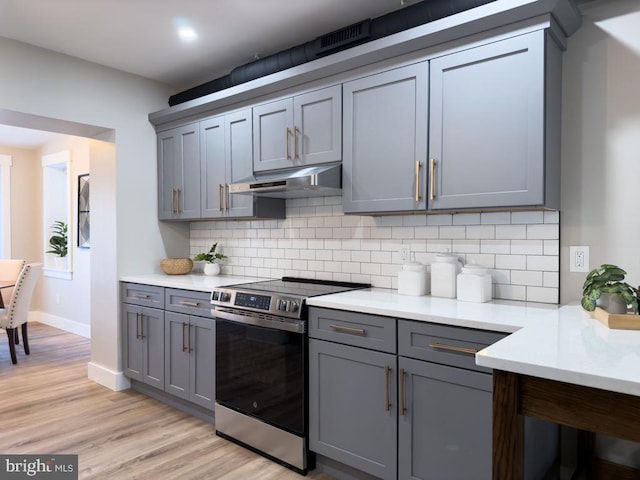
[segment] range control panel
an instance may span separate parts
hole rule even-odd
[[[224,288],[218,288],[213,291],[211,297],[211,304],[216,306],[233,307],[243,310],[247,310],[266,313],[291,318],[300,318],[304,301],[303,297],[278,294],[262,293],[246,290],[247,291]]]

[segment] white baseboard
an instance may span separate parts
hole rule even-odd
[[[79,335],[86,338],[91,338],[91,328],[89,324],[85,324],[54,315],[39,311],[29,311],[29,319],[35,321],[72,333]]]
[[[119,391],[129,389],[131,386],[129,379],[123,375],[123,372],[117,372],[92,362],[88,362],[88,378],[93,381],[114,391]]]

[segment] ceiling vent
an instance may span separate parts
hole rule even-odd
[[[322,36],[318,38],[320,44],[317,55],[323,55],[348,46],[353,46],[356,44],[362,43],[369,38],[371,20],[368,19]]]

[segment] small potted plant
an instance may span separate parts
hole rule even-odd
[[[220,266],[217,262],[228,257],[219,252],[216,252],[218,244],[216,241],[211,247],[209,251],[205,253],[199,253],[194,257],[194,261],[198,262],[202,261],[206,262],[204,266],[204,271],[205,275],[218,275],[220,272]]]
[[[46,252],[55,255],[56,264],[57,262],[63,263],[62,259],[66,257],[68,253],[68,227],[66,223],[62,221],[55,221],[51,227],[51,230],[53,234],[49,239],[50,250]]]
[[[594,311],[597,305],[610,313],[625,314],[629,305],[632,307],[634,313],[638,315],[638,306],[637,289],[623,281],[627,272],[615,265],[608,264],[604,264],[599,267],[591,271],[587,276],[583,286],[583,296],[581,302],[582,307],[588,311]]]

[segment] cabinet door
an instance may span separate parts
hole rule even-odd
[[[310,411],[310,449],[318,453],[383,479],[395,479],[397,463],[396,452],[397,430],[396,385],[397,380],[395,355],[311,339],[309,343],[310,357],[309,405]]]
[[[224,216],[224,205],[225,187],[227,182],[226,178],[225,123],[224,115],[204,120],[200,125],[201,143],[201,194],[202,218],[218,218]]]
[[[530,205],[544,204],[544,177],[545,107],[544,33],[540,31],[433,59],[430,68],[430,108],[429,155],[435,160],[434,198],[430,203],[431,209],[473,208]]]
[[[492,470],[492,375],[400,357],[399,361],[400,375],[400,387],[398,425],[399,479],[458,479],[491,480]]]
[[[293,102],[291,98],[281,100],[253,107],[253,130],[254,134],[253,143],[253,168],[255,172],[276,169],[292,167],[293,129]]]
[[[342,89],[340,84],[332,87],[314,91],[294,97],[294,125],[293,163],[298,166],[340,161],[342,157]]]
[[[172,312],[165,312],[165,391],[189,401],[189,363],[190,359],[189,346],[189,316]]]
[[[126,376],[136,380],[142,380],[143,364],[143,355],[142,340],[140,332],[141,328],[141,319],[142,307],[128,304],[122,304],[123,346],[123,371]]]
[[[183,219],[198,218],[200,214],[200,153],[198,124],[194,123],[158,134],[158,185],[159,219]]]
[[[226,135],[225,140],[226,160],[225,164],[227,184],[236,182],[252,175],[253,171],[253,156],[252,141],[253,137],[252,114],[251,109],[225,114],[225,127]],[[226,197],[226,215],[230,217],[249,217],[254,214],[253,210],[254,200],[252,196],[246,195],[229,195],[228,186],[225,191]]]
[[[191,316],[189,319],[189,332],[190,338],[187,346],[189,350],[189,400],[203,407],[213,410],[215,399],[215,320]]]
[[[143,339],[143,372],[141,380],[146,383],[160,389],[164,389],[165,373],[165,364],[164,319],[165,311],[152,308],[142,308],[142,326],[141,335]]]
[[[343,165],[343,207],[345,212],[356,213],[426,210],[427,106],[428,63],[424,62],[348,82],[343,85],[344,116],[343,133],[344,152]]]

